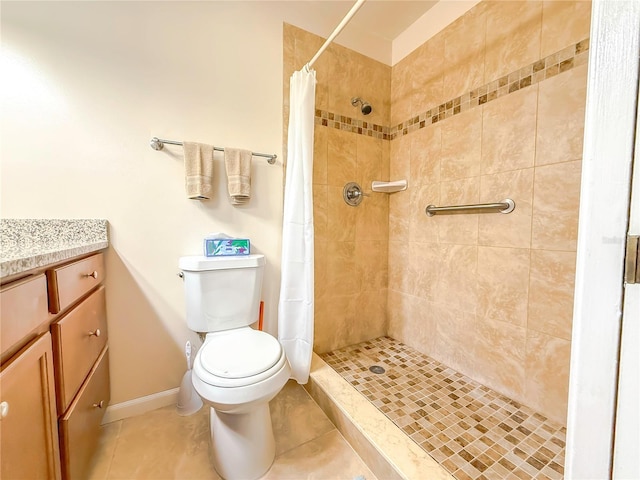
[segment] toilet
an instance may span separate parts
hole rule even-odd
[[[283,348],[277,339],[267,333],[250,328],[258,319],[265,259],[263,255],[253,254],[248,256],[226,257],[187,256],[179,258],[179,266],[183,274],[186,302],[187,325],[190,329],[206,336],[194,360],[192,380],[195,389],[210,410],[211,453],[216,471],[226,480],[252,480],[260,477],[269,469],[275,457],[275,446],[268,403],[285,385],[289,378],[291,370]]]

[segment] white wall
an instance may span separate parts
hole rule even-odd
[[[111,352],[112,404],[178,386],[185,367],[182,352],[185,339],[195,339],[185,326],[182,283],[176,275],[178,256],[201,252],[201,237],[216,230],[251,238],[255,251],[266,254],[268,262],[263,292],[268,330],[275,331],[279,276],[282,193],[282,10],[267,2],[2,2],[1,145],[1,215],[6,218],[107,218],[110,224],[111,244],[108,254],[107,294]],[[222,154],[216,154],[217,189],[215,199],[199,202],[185,198],[181,147],[167,147],[161,153],[150,149],[148,140],[154,136],[240,147],[280,155],[276,166],[253,157],[253,198],[247,207],[232,207],[227,200]]]

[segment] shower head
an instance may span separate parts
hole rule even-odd
[[[365,115],[369,115],[372,111],[372,107],[368,102],[364,101],[359,97],[352,97],[351,102],[352,106],[356,107],[359,103],[361,106],[361,112]]]

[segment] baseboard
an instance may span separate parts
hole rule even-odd
[[[179,388],[172,389],[141,397],[120,403],[108,406],[102,421],[102,425],[133,416],[140,415],[153,410],[173,404],[176,404],[178,395]]]

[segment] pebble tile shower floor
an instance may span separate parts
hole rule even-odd
[[[563,479],[563,472],[566,428],[531,409],[486,387],[389,337],[381,337],[321,355],[328,364],[367,398],[415,442],[459,480],[476,479]],[[375,365],[383,367],[386,373],[375,374],[368,369]]]

